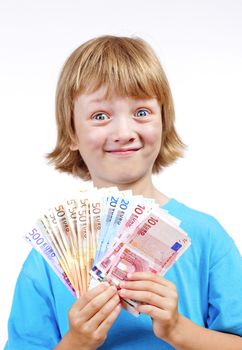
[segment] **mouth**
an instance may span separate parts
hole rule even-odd
[[[120,149],[106,150],[107,153],[115,155],[129,155],[135,153],[141,149],[142,148],[128,148],[126,149]]]

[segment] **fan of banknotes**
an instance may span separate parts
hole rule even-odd
[[[82,190],[70,198],[63,201],[45,212],[36,222],[32,229],[23,236],[46,260],[73,295],[78,297],[99,283],[105,281],[118,287],[120,282],[127,279],[127,274],[140,271],[148,271],[164,275],[164,274],[190,245],[190,239],[180,227],[180,221],[158,205],[153,199],[132,195],[132,191],[120,191],[114,187],[110,188]],[[124,300],[127,310],[136,315],[134,308],[137,302],[130,300]]]

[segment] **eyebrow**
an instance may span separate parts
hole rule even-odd
[[[100,103],[107,102],[107,99],[103,98],[94,98],[90,100],[89,103],[93,103],[92,104],[96,103]]]
[[[98,98],[94,98],[89,101],[89,103],[105,103],[109,101],[110,100],[104,97],[100,98],[96,97]],[[147,101],[148,100],[154,100],[151,98],[146,98],[148,99],[140,98],[132,98],[133,100],[134,101],[138,103],[143,103],[141,102],[146,103]]]

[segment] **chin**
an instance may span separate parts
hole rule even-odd
[[[124,174],[118,175],[116,174],[114,181],[111,182],[122,185],[131,185],[136,182],[137,182],[143,178],[144,176],[144,174],[140,175],[137,174],[132,176],[130,174],[126,173]]]

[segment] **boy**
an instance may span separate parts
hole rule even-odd
[[[148,273],[136,273],[130,276],[128,281],[122,283],[119,291],[114,287],[102,284],[90,290],[76,301],[66,289],[38,253],[32,250],[24,265],[17,283],[9,324],[9,340],[5,349],[41,349],[71,350],[82,349],[168,349],[206,349],[233,350],[242,349],[242,305],[240,299],[242,292],[242,267],[240,255],[232,240],[214,218],[189,208],[159,192],[152,183],[152,173],[158,172],[181,156],[184,145],[177,134],[174,125],[174,111],[172,97],[165,74],[154,52],[143,40],[121,37],[105,36],[88,41],[73,52],[65,64],[57,86],[56,109],[58,132],[57,146],[48,157],[58,170],[67,172],[93,182],[96,187],[117,186],[120,190],[132,189],[133,193],[153,198],[172,215],[182,220],[182,226],[191,238],[193,244],[164,277]],[[141,301],[137,309],[143,314],[137,319],[120,308],[120,296]]]

